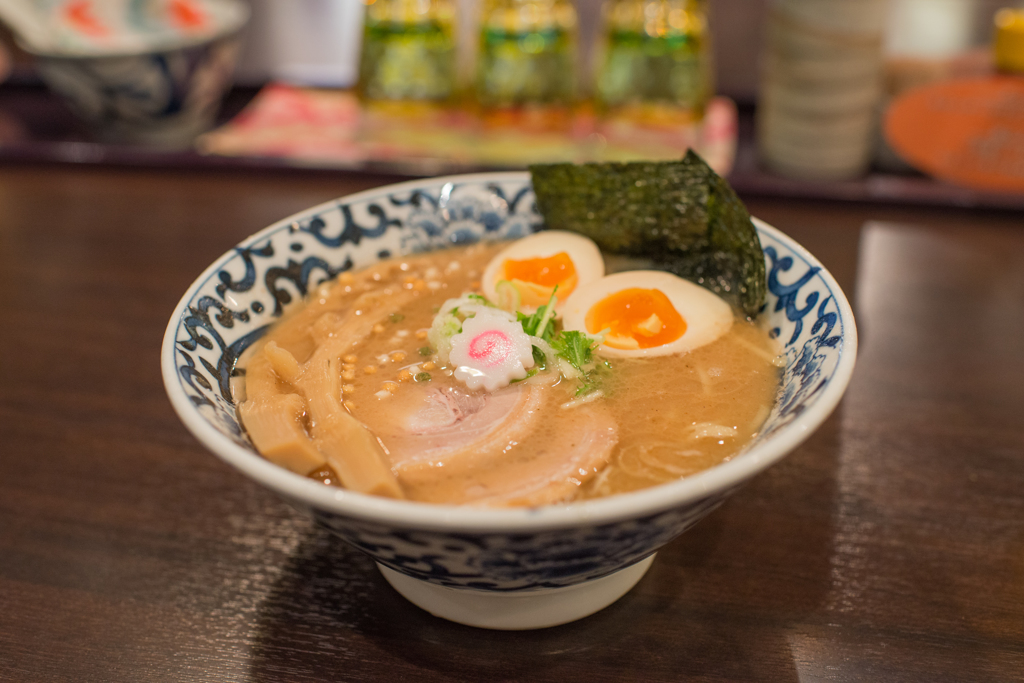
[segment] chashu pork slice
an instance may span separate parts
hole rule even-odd
[[[570,500],[584,482],[605,467],[617,442],[617,425],[608,411],[596,403],[565,411],[558,407],[560,393],[547,386],[519,384],[492,394],[469,394],[454,388],[429,390],[422,395],[418,406],[401,414],[392,414],[393,433],[380,436],[390,453],[392,467],[410,498],[426,502],[490,506],[541,505]]]
[[[469,393],[453,387],[428,389],[414,393],[418,386],[410,385],[407,400],[397,402],[389,415],[391,428],[379,434],[389,452],[393,469],[400,470],[413,466],[440,467],[455,454],[470,450],[478,451],[501,450],[510,442],[525,437],[533,428],[539,417],[542,395],[540,388],[518,384],[494,393]]]

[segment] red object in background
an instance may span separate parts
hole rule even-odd
[[[885,119],[885,134],[889,143],[907,162],[937,178],[969,187],[988,190],[1024,192],[1024,78],[1015,76],[992,76],[988,77],[947,81],[914,89],[896,99],[888,109]]]
[[[197,4],[188,0],[172,0],[168,5],[168,12],[173,22],[183,29],[190,29],[192,30],[202,28],[206,23],[206,18],[203,12]]]
[[[109,34],[110,30],[97,19],[93,11],[93,3],[89,0],[75,0],[65,5],[64,12],[66,20],[79,31],[84,34],[95,37],[101,37]]]

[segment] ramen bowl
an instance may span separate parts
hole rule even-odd
[[[541,628],[580,619],[616,601],[640,580],[659,549],[713,511],[738,488],[798,446],[828,417],[842,396],[855,364],[857,335],[850,305],[832,277],[808,251],[779,231],[756,220],[767,266],[769,295],[762,317],[783,350],[785,366],[776,403],[757,438],[740,455],[701,473],[644,490],[575,503],[528,508],[494,509],[427,504],[374,497],[328,486],[279,468],[259,455],[238,420],[231,392],[232,371],[238,356],[308,292],[340,272],[389,257],[481,241],[520,237],[544,227],[527,173],[491,173],[413,181],[351,195],[293,215],[248,238],[215,261],[189,288],[170,317],[162,348],[162,371],[169,398],[185,426],[213,453],[260,484],[272,490],[345,541],[372,557],[389,583],[410,601],[435,615],[473,626],[503,629]]]

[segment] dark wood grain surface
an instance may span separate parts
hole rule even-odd
[[[346,193],[386,183],[384,177],[143,171],[21,166],[0,168],[0,680],[5,681],[717,681],[1024,681],[1024,215],[751,199],[751,210],[802,242],[834,272],[857,309],[862,342],[858,367],[843,403],[822,428],[782,463],[755,479],[709,518],[662,550],[648,575],[625,598],[597,615],[564,627],[523,633],[488,632],[439,621],[398,598],[365,557],[335,541],[277,499],[207,453],[178,422],[162,390],[157,349],[171,309],[194,277],[241,238],[295,211]]]

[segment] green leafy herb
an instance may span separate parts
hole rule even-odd
[[[415,382],[421,382],[430,381],[431,377],[430,373],[426,372],[420,372],[414,376]]]
[[[597,389],[601,378],[600,374],[611,366],[605,361],[596,365],[593,353],[594,349],[599,345],[599,339],[590,336],[580,331],[563,330],[551,340],[551,344],[557,355],[564,359],[578,371],[579,375],[576,396],[582,396]]]
[[[551,343],[557,354],[565,359],[575,368],[582,373],[586,373],[585,366],[589,366],[593,361],[593,353],[594,340],[584,333],[579,331],[563,330]]]
[[[418,351],[419,355],[424,356],[431,356],[433,353],[433,349],[428,346],[423,346]]]
[[[393,313],[389,315],[390,322],[395,323],[402,322],[405,318],[404,314],[397,313]]]
[[[522,325],[525,332],[530,335],[535,336],[550,342],[551,338],[554,333],[554,305],[556,298],[555,293],[559,287],[556,285],[549,299],[548,303],[538,308],[533,314],[528,316],[521,312],[517,312],[517,319]]]
[[[597,364],[581,378],[575,395],[579,397],[601,388],[601,384],[604,379],[612,368],[611,364],[606,361]]]
[[[470,293],[466,295],[468,299],[478,304],[490,307],[495,307],[495,305],[482,295],[474,293]]]
[[[517,379],[513,379],[509,382],[512,384],[520,382],[530,378],[534,376],[538,373],[538,368],[532,368],[527,371],[526,377],[521,378]],[[536,347],[533,348],[536,350]]]
[[[570,230],[586,235],[608,252],[652,259],[657,266],[692,281],[733,302],[748,316],[755,317],[764,304],[766,292],[764,255],[751,217],[733,190],[691,149],[681,161],[583,164],[534,165],[530,167],[538,207],[548,227]]]
[[[532,346],[532,354],[536,367],[541,370],[547,369],[547,356],[541,349],[536,346]]]

